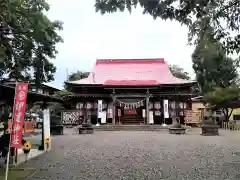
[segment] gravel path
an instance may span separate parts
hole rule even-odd
[[[196,129],[184,135],[171,135],[164,131],[158,132],[96,132],[92,135],[78,135],[70,133],[68,135],[60,136],[54,138],[53,147],[52,151],[34,160],[30,160],[25,166],[37,167],[39,170],[31,180],[111,180],[186,180],[236,180],[240,179],[240,133],[223,131],[221,132],[221,136],[215,137],[208,137],[200,136]],[[233,154],[239,150],[239,157]]]

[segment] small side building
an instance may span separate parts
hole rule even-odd
[[[48,96],[52,96],[55,92],[60,91],[60,89],[56,88],[53,87],[45,84],[40,84],[39,88],[38,89],[35,83],[29,83],[29,90],[28,88],[29,92],[30,92],[38,94],[40,94]],[[16,82],[5,82],[4,84],[6,85],[15,87]]]

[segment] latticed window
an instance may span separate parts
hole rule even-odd
[[[98,107],[98,103],[96,101],[94,104],[94,109],[97,109]]]
[[[160,109],[161,107],[161,103],[159,102],[155,102],[154,107],[156,109]]]
[[[93,103],[89,102],[87,102],[86,105],[86,109],[90,109],[93,108]]]
[[[175,101],[171,101],[170,103],[169,101],[169,108],[174,109],[176,108]]]
[[[149,103],[149,109],[152,109],[153,107],[153,103]]]
[[[76,109],[83,109],[83,104],[84,103],[80,102],[76,104]]]
[[[157,110],[156,112],[155,110],[155,116],[161,116],[161,111]]]

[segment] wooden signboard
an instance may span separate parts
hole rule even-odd
[[[201,111],[199,110],[185,110],[185,123],[188,124],[201,124],[202,119],[201,118]]]

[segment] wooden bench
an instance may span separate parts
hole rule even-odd
[[[178,128],[170,127],[169,129],[169,133],[172,134],[185,134],[186,130],[186,128],[180,127],[182,128]]]

